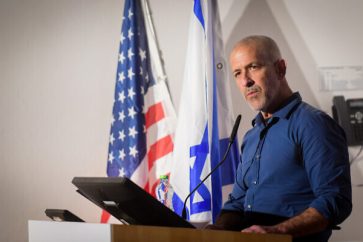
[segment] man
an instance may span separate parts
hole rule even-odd
[[[346,219],[351,212],[352,207],[351,198],[351,186],[349,160],[344,131],[327,115],[302,101],[299,93],[293,93],[286,80],[286,62],[282,59],[278,46],[271,38],[264,36],[250,36],[238,42],[233,49],[230,56],[230,61],[235,81],[250,107],[259,112],[254,120],[252,129],[246,133],[241,148],[241,156],[233,189],[215,224],[208,227],[216,229],[237,230],[255,233],[274,233],[291,234],[295,241],[326,241],[330,238],[332,228]]]

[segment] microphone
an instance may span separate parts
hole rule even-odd
[[[238,115],[235,122],[230,136],[228,145],[225,153],[222,159],[211,171],[194,189],[190,192],[184,201],[184,203],[182,213],[182,217],[185,221],[186,217],[186,205],[187,201],[190,197],[205,181],[210,175],[214,173],[214,171],[222,165],[226,159],[232,145],[235,139],[239,126],[241,118],[241,115]]]

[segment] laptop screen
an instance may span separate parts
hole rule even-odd
[[[125,177],[76,177],[71,181],[78,189],[77,191],[91,201],[121,221],[128,224],[141,225],[194,228],[194,226],[180,217],[130,180]]]

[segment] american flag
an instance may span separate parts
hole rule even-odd
[[[154,195],[159,176],[170,173],[171,154],[173,150],[173,135],[176,116],[163,76],[158,73],[156,66],[161,65],[161,61],[153,56],[156,51],[150,53],[149,49],[158,48],[154,39],[147,36],[154,32],[146,29],[152,27],[149,17],[144,18],[143,10],[147,5],[142,6],[140,0],[125,0],[119,50],[113,114],[109,143],[109,149],[107,167],[107,175],[112,177],[119,176],[124,176],[128,177],[151,194]]]

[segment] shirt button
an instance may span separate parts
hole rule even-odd
[[[251,206],[250,203],[249,205],[248,203],[247,208],[249,208],[250,210]]]
[[[256,185],[257,183],[257,181],[253,181],[253,184]]]

